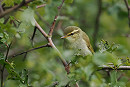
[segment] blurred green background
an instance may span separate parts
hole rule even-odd
[[[57,7],[61,4],[62,0],[36,0],[28,4],[28,6],[22,8],[0,19],[0,32],[1,42],[9,44],[12,41],[11,49],[10,49],[8,61],[14,65],[16,73],[22,73],[21,78],[25,79],[27,77],[23,75],[27,75],[28,75],[28,79],[27,84],[24,84],[18,80],[17,80],[15,76],[8,74],[8,71],[5,70],[4,75],[4,83],[5,87],[27,87],[28,84],[33,87],[68,87],[68,83],[73,87],[77,80],[80,86],[81,87],[129,87],[130,83],[130,71],[125,70],[115,71],[117,70],[109,71],[102,70],[100,71],[96,71],[98,65],[110,62],[116,61],[115,64],[120,62],[116,59],[114,60],[113,58],[123,58],[123,65],[130,65],[126,58],[130,56],[130,29],[128,23],[128,14],[126,6],[123,0],[101,0],[102,2],[101,10],[101,14],[99,18],[99,31],[97,32],[97,36],[93,36],[95,29],[95,23],[98,12],[99,6],[99,0],[66,0],[61,9],[60,13],[58,13]],[[63,34],[62,30],[66,27],[73,25],[77,26],[87,33],[91,41],[91,44],[95,47],[96,45],[95,55],[89,58],[73,58],[73,52],[63,49],[63,40],[60,38]],[[59,14],[53,34],[52,40],[67,61],[74,61],[74,64],[71,64],[71,72],[68,76],[56,52],[51,48],[43,48],[33,51],[27,53],[25,58],[25,54],[15,57],[11,58],[11,56],[30,49],[36,47],[49,43],[47,41],[37,29],[33,42],[30,40],[32,36],[34,29],[34,25],[33,16],[43,29],[48,33],[54,18],[58,14]],[[107,41],[111,44],[114,43],[119,46],[115,51],[111,53],[107,52],[103,54],[99,52],[99,45],[102,39]],[[2,4],[5,4],[4,8],[5,7],[13,6],[18,3],[19,4],[22,0],[16,1],[18,0],[3,0]],[[5,54],[6,48],[1,44],[0,50],[2,58],[4,57],[3,54]],[[46,6],[39,8],[35,7],[42,4],[46,4]],[[8,16],[10,17],[7,23],[3,24],[5,20]],[[93,43],[93,38],[97,39],[96,43]],[[58,86],[53,86],[54,83],[58,83]],[[28,72],[24,74],[24,70],[25,68]],[[10,22],[13,20],[15,24]]]

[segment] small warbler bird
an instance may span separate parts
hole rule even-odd
[[[64,43],[65,48],[73,49],[75,54],[75,55],[79,55],[84,56],[90,55],[94,53],[94,51],[90,43],[89,36],[88,38],[87,34],[78,27],[74,26],[68,26],[68,27],[64,29],[64,36],[60,37],[63,39],[65,39],[64,42]]]

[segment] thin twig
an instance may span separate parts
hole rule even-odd
[[[35,19],[35,25],[37,28],[48,41],[48,42],[52,48],[54,48],[58,54],[60,59],[62,62],[64,66],[67,73],[68,75],[70,73],[70,69],[69,65],[66,61],[62,56],[59,50],[57,49],[52,40],[52,34],[56,23],[57,17],[58,19],[59,12],[61,8],[62,7],[65,0],[62,0],[62,2],[60,6],[58,8],[58,15],[56,15],[54,19],[51,27],[50,26],[50,30],[47,36],[46,32],[40,27],[40,26]],[[76,87],[79,87],[78,83],[76,82],[75,86],[76,84]]]
[[[28,52],[26,53],[25,54],[23,60],[24,62],[27,56]]]
[[[47,4],[43,4],[35,7],[38,8],[45,7],[46,5]]]
[[[70,72],[69,66],[65,59],[63,58],[60,52],[56,47],[53,42],[51,38],[49,36],[48,40],[50,44],[52,47],[53,48],[56,50],[59,56],[59,57],[61,60],[64,66],[66,71],[67,71],[67,74],[71,73]]]
[[[108,66],[104,65],[100,67],[99,66],[100,70],[130,70],[130,66],[122,66],[116,67],[112,65]],[[110,66],[111,66],[111,67],[110,68]]]
[[[33,34],[31,38],[32,42],[34,38],[34,35],[35,37],[37,27],[35,25],[34,29]]]
[[[49,46],[51,45],[47,44],[45,45],[31,49],[18,54],[11,56],[14,57],[21,55],[25,53],[27,53],[31,51],[39,49],[45,47],[51,47]]]
[[[8,16],[6,19],[5,19],[3,24],[6,24],[8,22],[9,18]]]
[[[35,0],[26,0],[28,1],[24,0],[20,3],[21,4],[16,5],[13,7],[9,9],[8,9],[2,13],[0,14],[0,18],[1,18],[10,13],[11,12],[15,11],[25,5]]]
[[[98,48],[96,46],[97,38],[99,30],[99,26],[100,18],[102,10],[102,0],[97,0],[98,6],[98,10],[95,22],[95,26],[93,36],[94,49],[96,50]]]
[[[58,81],[57,81],[55,82],[49,86],[47,87],[55,87],[60,84],[59,83]]]
[[[62,2],[60,6],[58,6],[59,11],[63,5],[63,4],[65,0],[62,0]]]
[[[56,20],[58,16],[57,14],[54,19],[51,27],[50,26],[50,30],[48,34],[45,32],[37,22],[34,18],[35,22],[35,25],[37,28],[48,41],[48,42],[52,48],[54,48],[57,52],[59,56],[59,57],[61,60],[64,66],[67,73],[68,75],[70,71],[70,70],[69,66],[66,61],[62,56],[60,52],[56,47],[53,42],[51,38],[52,38],[52,34],[55,26]],[[63,0],[60,6],[62,6],[64,1],[65,0]],[[59,10],[57,11],[60,11],[61,7],[57,9]]]
[[[102,70],[106,70],[107,72],[111,70],[130,70],[130,66],[122,66],[116,67],[113,65],[108,65],[110,66],[104,65],[103,66],[99,66],[98,69],[97,69],[91,73],[90,77],[89,75],[89,80],[91,80],[92,74],[93,76],[95,72]]]
[[[34,18],[35,22],[35,25],[37,28],[47,40],[48,36],[46,33],[37,22]]]
[[[75,87],[79,87],[78,83],[76,81]]]
[[[48,34],[50,36],[52,36],[53,31],[55,26],[56,21],[58,16],[55,16],[53,23]]]
[[[4,64],[1,70],[1,87],[5,86],[4,85],[3,83],[4,75],[3,77],[5,66],[7,64]],[[9,60],[8,59],[8,55],[12,42],[8,45],[10,46],[7,46],[7,52],[5,57],[5,61]]]
[[[62,2],[60,6],[58,6],[58,15],[56,15],[53,22],[49,32],[48,35],[49,35],[48,40],[48,41],[53,48],[57,51],[62,62],[64,66],[67,73],[68,75],[70,72],[70,68],[68,64],[64,58],[62,56],[60,52],[56,47],[53,42],[51,38],[52,36],[53,31],[55,26],[56,21],[58,17],[60,10],[62,7],[65,0],[62,0]]]
[[[130,28],[130,6],[128,4],[128,0],[124,0],[128,13],[129,26]]]

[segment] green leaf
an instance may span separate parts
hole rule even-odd
[[[6,63],[4,59],[5,58],[1,58],[0,60],[0,64],[3,65]]]
[[[29,86],[28,81],[28,72],[25,68],[19,75],[14,69],[9,69],[9,72],[8,79],[15,80],[19,80],[22,84],[27,86],[28,87]]]
[[[12,68],[13,70],[14,68],[14,64],[12,63],[6,62],[4,58],[1,58],[0,60],[0,64],[3,65],[5,64],[5,67],[10,74]]]
[[[121,62],[120,59],[116,58],[118,57],[113,54],[108,52],[101,53],[99,52],[95,53],[94,55],[93,62],[94,60],[95,64],[100,65],[104,65],[105,63],[105,65],[109,63],[113,63],[115,65],[120,65]]]
[[[3,3],[7,6],[14,6],[14,0],[3,0],[2,3]]]
[[[24,81],[24,84],[28,84],[28,70],[24,69],[22,73],[22,77]]]
[[[107,51],[111,53],[117,49],[119,45],[118,45],[114,43],[110,44],[106,41],[105,40],[101,40],[100,44],[99,45],[100,50],[99,50],[101,53]]]
[[[110,74],[111,81],[111,85],[112,87],[116,85],[117,81],[117,72],[116,71],[112,71]]]
[[[31,25],[35,26],[34,15],[34,10],[30,8],[26,9],[21,15],[21,20],[25,22],[26,23],[28,23],[25,25],[29,24],[33,24]]]
[[[4,58],[4,53],[2,53],[0,52],[0,61],[1,59]],[[0,48],[1,49],[1,48]],[[1,50],[0,50],[1,51]]]
[[[17,4],[22,2],[24,0],[14,0],[15,4],[16,2]]]
[[[65,0],[65,3],[73,3],[73,0]]]
[[[4,58],[1,58],[0,60],[0,64],[3,65],[5,64],[5,67],[9,74],[8,79],[17,80],[22,80],[18,74],[17,74],[15,70],[14,72],[14,63],[12,62],[13,63],[6,62]]]
[[[4,18],[1,18],[0,21],[0,23],[3,23],[4,22]]]
[[[3,33],[0,33],[0,38],[3,38]]]

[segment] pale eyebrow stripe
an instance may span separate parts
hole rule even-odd
[[[80,30],[75,30],[70,33],[73,33],[78,32]]]
[[[73,32],[66,34],[69,36],[72,34],[70,33],[75,33],[79,31],[80,30],[76,30],[72,31]]]

